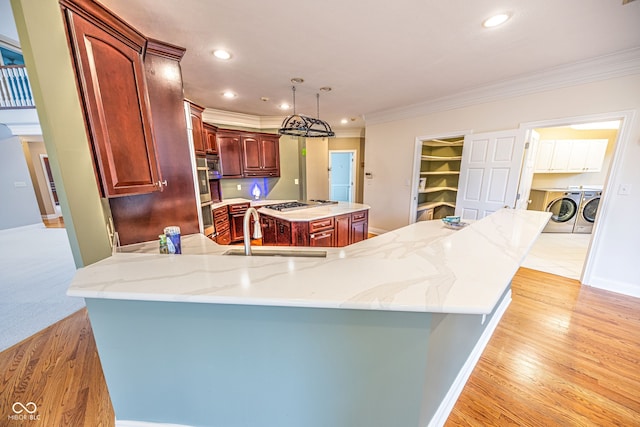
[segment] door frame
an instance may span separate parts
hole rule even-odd
[[[469,134],[473,134],[473,130],[466,129],[452,132],[446,132],[434,134],[419,136],[415,138],[414,157],[414,163],[411,178],[406,184],[410,186],[411,190],[409,201],[409,224],[415,223],[417,219],[417,212],[418,190],[420,175],[421,156],[422,152],[422,142],[427,140],[438,139],[444,139],[461,137],[462,138]]]
[[[51,187],[47,170],[45,163],[45,159],[49,158],[48,154],[40,153],[39,155],[40,161],[40,165],[42,169],[45,183],[47,188],[49,197],[54,211],[54,214],[49,215],[49,214],[46,215],[47,219],[54,219],[62,216],[61,207],[59,203],[57,204],[55,203],[55,199],[53,195],[53,191]]]
[[[630,139],[630,133],[635,117],[635,111],[630,110],[569,117],[521,123],[519,127],[526,131],[538,128],[553,127],[558,127],[578,124],[617,120],[621,120],[621,125],[618,131],[613,156],[606,175],[603,191],[592,233],[585,261],[580,279],[581,284],[592,286],[593,262],[600,249],[601,235],[599,223],[605,222],[610,212],[609,199],[615,190],[613,186],[619,175],[622,156]]]
[[[352,156],[351,173],[350,196],[351,202],[349,203],[354,203],[355,201],[357,182],[357,150],[353,149],[349,149],[341,150],[328,150],[328,162],[329,172],[328,170],[329,192],[328,197],[330,200],[331,190],[331,174],[332,170],[331,163],[331,153],[351,153],[353,157]]]

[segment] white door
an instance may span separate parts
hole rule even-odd
[[[329,199],[335,201],[353,202],[354,176],[354,151],[329,151],[329,174],[330,184]]]
[[[516,209],[527,209],[530,201],[529,198],[536,162],[537,156],[537,150],[539,146],[540,136],[535,130],[529,130],[527,133],[522,171],[520,176],[520,180],[516,200]]]
[[[519,129],[506,131],[466,135],[464,143],[458,192],[456,204],[456,214],[465,219],[480,219],[504,207],[514,208],[522,164],[524,148],[524,130]]]

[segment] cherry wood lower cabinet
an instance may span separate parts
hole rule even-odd
[[[213,210],[214,224],[216,236],[216,243],[223,245],[227,245],[231,243],[230,224],[229,219],[228,206],[224,205]]]
[[[243,226],[243,222],[245,213],[251,204],[248,203],[238,203],[229,205],[229,218],[231,238],[231,242],[236,242],[244,240]]]
[[[366,239],[368,234],[368,211],[365,210],[307,222],[298,221],[293,222],[263,214],[260,214],[263,238],[263,245],[292,246],[331,247],[342,247]]]
[[[350,244],[356,243],[360,241],[364,240],[368,238],[368,210],[361,211],[355,212],[351,214],[350,233]]]

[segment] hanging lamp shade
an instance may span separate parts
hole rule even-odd
[[[316,138],[329,137],[334,137],[335,134],[328,123],[319,118],[319,94],[316,94],[318,113],[318,118],[315,118],[300,114],[296,114],[295,109],[295,86],[292,87],[293,95],[294,114],[287,116],[284,120],[279,130],[279,134],[284,135],[288,135],[300,137]]]

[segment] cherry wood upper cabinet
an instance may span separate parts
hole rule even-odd
[[[218,150],[216,138],[217,134],[217,127],[214,126],[207,123],[203,123],[204,134],[206,153],[209,154],[218,154]]]
[[[144,36],[95,2],[84,0],[62,0],[61,5],[65,13],[69,39],[88,131],[95,160],[95,165],[103,196],[110,197],[147,193],[162,190],[163,184],[158,161],[152,127],[142,54],[146,43]]]
[[[218,131],[216,138],[217,141],[220,159],[221,173],[223,178],[243,178],[242,155],[242,148],[239,134],[235,132]]]
[[[193,139],[194,149],[196,155],[202,155],[202,156],[206,154],[206,138],[202,118],[202,114],[205,108],[195,104],[189,101],[190,110],[191,126],[191,130]]]
[[[257,135],[246,135],[242,137],[244,159],[244,176],[251,177],[276,177],[280,176],[279,156],[279,135],[255,134]]]

